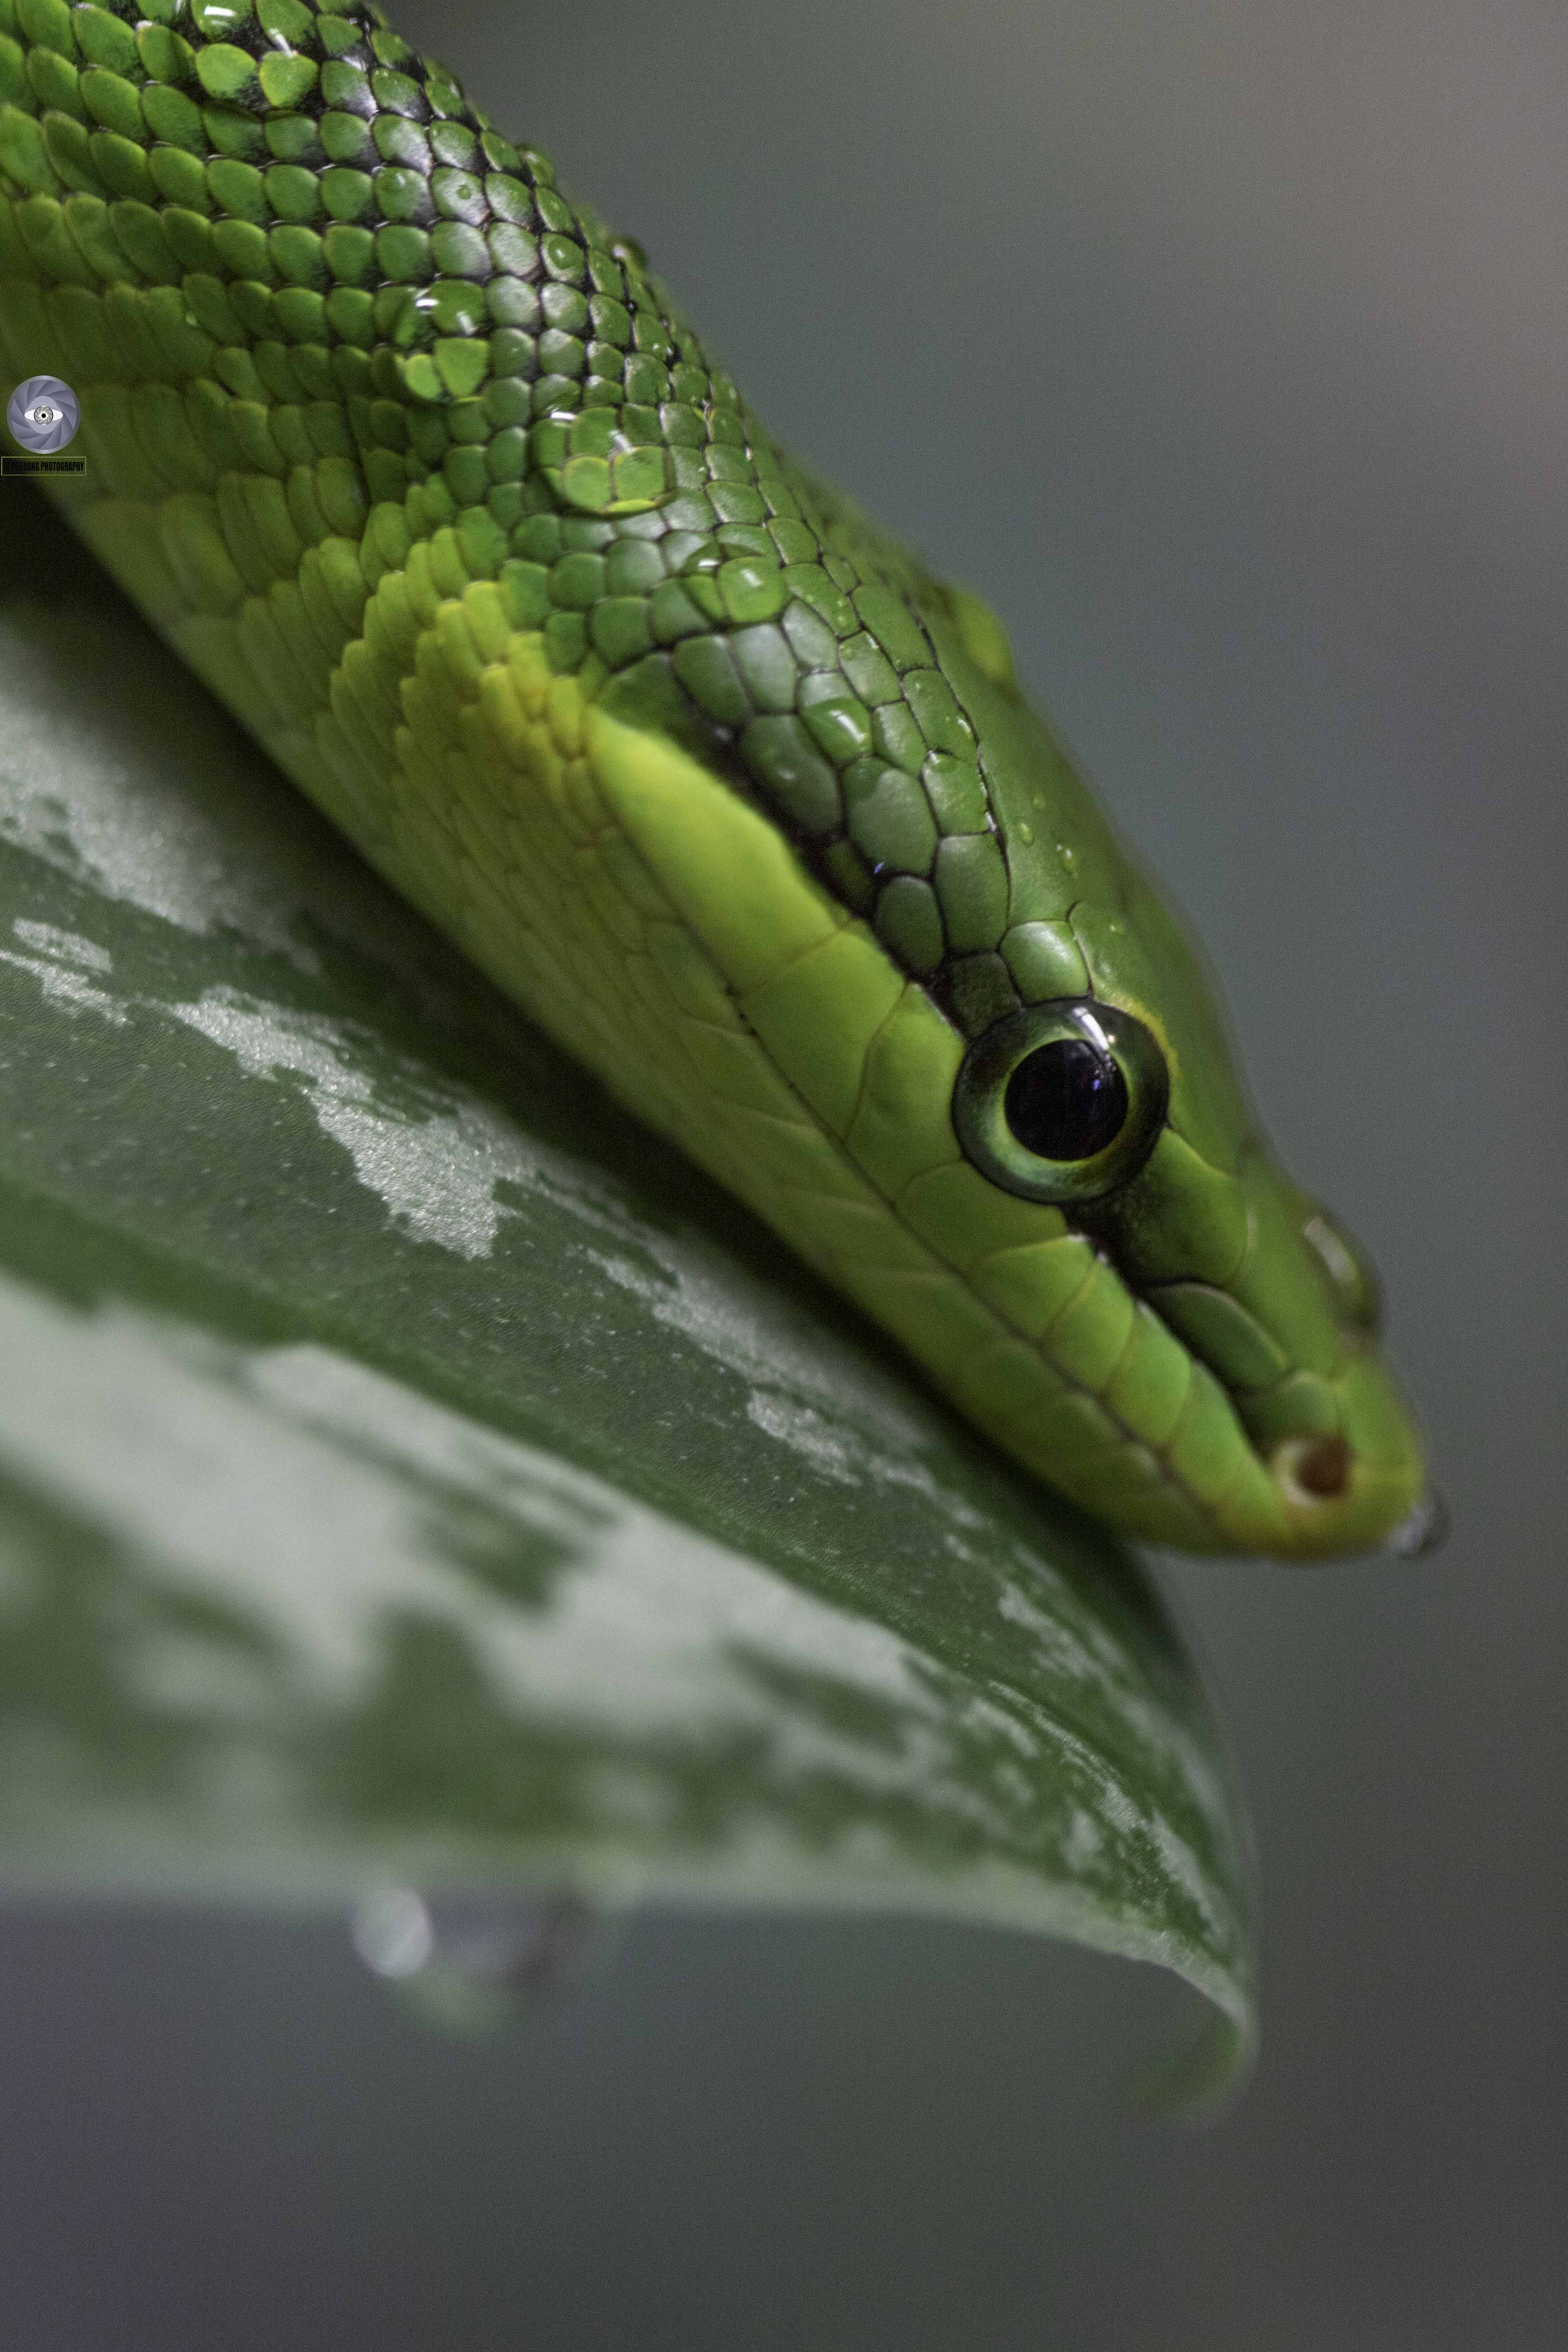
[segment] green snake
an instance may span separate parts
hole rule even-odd
[[[637,1116],[675,1140],[898,1340],[983,1433],[1082,1508],[1130,1533],[1191,1550],[1319,1557],[1419,1541],[1433,1527],[1419,1438],[1376,1346],[1375,1284],[1355,1245],[1283,1174],[1257,1131],[1195,952],[1016,685],[1003,628],[782,450],[688,327],[638,247],[561,192],[545,154],[511,142],[364,0],[0,0],[0,347],[15,382],[52,374],[79,396],[80,472],[47,485],[78,530],[170,644],[372,863]]]

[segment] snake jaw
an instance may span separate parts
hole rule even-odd
[[[1247,1139],[1230,1174],[1214,1168],[1171,1129],[1125,1198],[1109,1202],[1097,1228],[1111,1258],[1201,1373],[1207,1375],[1226,1400],[1233,1469],[1229,1486],[1209,1501],[1216,1531],[1226,1546],[1307,1559],[1372,1549],[1409,1517],[1423,1489],[1422,1454],[1413,1423],[1360,1308],[1366,1295],[1364,1276],[1352,1297],[1303,1228],[1302,1198],[1256,1139]]]

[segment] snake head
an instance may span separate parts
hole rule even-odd
[[[971,1167],[1040,1216],[1039,1239],[1010,1239],[972,1278],[1006,1318],[1024,1310],[1032,1340],[1062,1375],[1080,1382],[1082,1501],[1143,1534],[1185,1545],[1310,1559],[1373,1549],[1425,1549],[1440,1530],[1413,1420],[1378,1349],[1379,1289],[1366,1257],[1327,1211],[1295,1187],[1260,1134],[1241,1083],[1216,989],[1185,932],[1035,718],[995,669],[980,670],[963,628],[942,650],[981,742],[992,813],[1012,877],[1014,906],[1037,908],[1038,982],[1025,954],[1005,955],[1020,1005],[974,1023],[954,1087],[954,1126]],[[1013,1450],[1026,1452],[1028,1434],[1014,1422]]]
[[[1375,1286],[1355,1246],[1282,1175],[1258,1135],[1238,1080],[1216,994],[1187,937],[998,664],[976,660],[948,612],[926,616],[940,669],[973,730],[984,829],[952,834],[959,856],[916,844],[935,883],[888,871],[869,918],[814,875],[809,854],[720,772],[666,736],[599,712],[589,732],[599,790],[714,986],[686,991],[709,1056],[729,1056],[693,1120],[694,1087],[662,1122],[905,1346],[967,1415],[1020,1462],[1087,1509],[1135,1535],[1188,1549],[1311,1558],[1363,1551],[1423,1521],[1422,1448],[1376,1344]],[[916,888],[942,898],[943,954],[911,971],[919,934],[882,915],[895,891],[920,914]],[[881,792],[907,832],[908,789],[897,776]],[[863,826],[862,855],[893,845]]]
[[[601,702],[588,733],[606,815],[635,850],[693,962],[682,999],[705,1065],[658,1120],[907,1347],[973,1423],[1082,1507],[1135,1535],[1191,1550],[1327,1558],[1431,1532],[1420,1444],[1376,1344],[1375,1286],[1355,1245],[1281,1173],[1258,1132],[1237,1073],[1216,992],[1186,935],[1011,680],[1000,632],[973,602],[942,593],[921,606],[926,700],[942,703],[949,745],[919,776],[862,760],[846,776],[847,839],[863,870],[845,884],[834,795],[804,808],[763,765],[752,790],[630,706]],[[646,1056],[622,1090],[647,1114]]]

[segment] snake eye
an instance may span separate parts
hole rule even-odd
[[[1061,999],[1023,1009],[994,1023],[972,1043],[960,1068],[952,1097],[952,1117],[959,1142],[971,1161],[1001,1188],[1026,1199],[1061,1203],[1093,1201],[1121,1186],[1142,1165],[1158,1134],[1168,1101],[1168,1076],[1163,1054],[1149,1031],[1129,1014],[1092,999]]]

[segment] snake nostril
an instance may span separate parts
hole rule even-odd
[[[1303,1498],[1319,1502],[1342,1496],[1350,1483],[1352,1462],[1351,1449],[1342,1435],[1326,1435],[1285,1449],[1286,1458],[1281,1465],[1282,1479]]]

